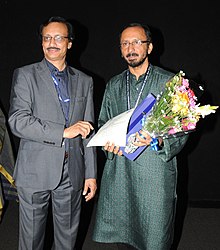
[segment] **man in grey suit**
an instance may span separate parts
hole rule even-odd
[[[46,223],[49,201],[51,200],[53,216],[54,234],[54,245],[56,250],[69,250],[74,248],[80,218],[81,202],[82,194],[87,202],[94,197],[96,190],[96,150],[92,147],[85,147],[94,133],[93,125],[94,121],[93,86],[93,81],[91,77],[67,64],[65,55],[72,45],[73,35],[71,24],[61,17],[52,17],[40,26],[40,32],[44,57],[40,62],[18,68],[14,71],[11,92],[9,116],[9,124],[13,134],[20,138],[20,142],[13,176],[17,187],[19,198],[19,250],[43,249]]]

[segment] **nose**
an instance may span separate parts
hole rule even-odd
[[[127,47],[128,51],[134,51],[134,47],[135,47],[133,43],[132,42],[128,44],[128,49]]]
[[[54,37],[51,37],[50,42],[49,40],[49,44],[56,44],[56,41]]]

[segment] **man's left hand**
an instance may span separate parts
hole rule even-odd
[[[96,179],[95,179],[89,178],[91,179],[86,179],[85,182],[84,187],[83,194],[85,197],[86,202],[92,199],[95,195],[97,188]]]

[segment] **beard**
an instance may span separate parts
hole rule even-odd
[[[143,58],[137,61],[135,60],[129,61],[129,57],[132,56],[138,56],[138,54],[134,53],[129,53],[126,57],[126,59],[124,58],[128,65],[133,68],[137,67],[143,64],[146,59],[147,57],[148,59],[148,54],[145,54],[147,55]]]

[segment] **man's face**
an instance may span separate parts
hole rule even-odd
[[[124,30],[121,35],[121,41],[120,39],[121,48],[121,52],[122,56],[128,64],[129,66],[134,67],[134,68],[139,66],[144,63],[148,56],[151,52],[153,48],[153,47],[152,43],[148,43],[146,35],[144,29],[141,27],[129,27]]]
[[[65,60],[67,49],[70,49],[73,43],[69,41],[67,37],[68,35],[68,30],[65,24],[57,22],[52,22],[42,29],[42,46],[45,58],[52,63],[56,61]]]

